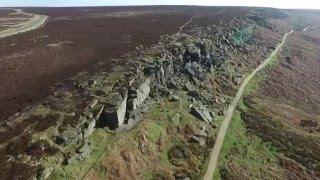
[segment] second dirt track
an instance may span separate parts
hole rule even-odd
[[[0,38],[3,38],[15,35],[29,31],[35,30],[35,29],[39,28],[44,25],[48,18],[48,16],[29,13],[24,12],[20,9],[11,9],[14,11],[19,14],[30,16],[30,17],[27,21],[14,25],[14,27],[11,27],[6,29],[2,31],[0,31]]]

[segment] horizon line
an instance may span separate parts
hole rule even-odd
[[[319,8],[283,8],[268,6],[251,6],[227,5],[183,5],[179,4],[173,5],[168,5],[160,4],[158,5],[84,5],[66,6],[49,6],[44,6],[38,5],[40,6],[35,5],[29,6],[0,6],[0,9],[11,8],[72,8],[91,7],[143,7],[162,6],[175,6],[198,7],[239,7],[258,8],[271,8],[275,9],[292,10],[320,10]]]

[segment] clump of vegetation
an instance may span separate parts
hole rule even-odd
[[[259,26],[271,29],[271,26],[269,22],[263,17],[256,15],[249,15],[248,18],[253,21],[257,23]]]
[[[233,32],[232,37],[232,39],[235,44],[241,46],[245,45],[251,38],[253,36],[251,36],[253,31],[253,27],[249,26],[251,27],[241,28],[240,29],[236,28],[237,29]]]

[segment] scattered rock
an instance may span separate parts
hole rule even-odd
[[[168,80],[167,83],[167,87],[171,89],[181,89],[181,82],[177,79],[172,79],[172,78]]]
[[[78,128],[86,122],[87,120],[86,116],[80,116],[76,127]]]
[[[68,164],[75,164],[76,162],[85,160],[85,158],[87,158],[90,154],[92,150],[91,145],[89,142],[84,142],[82,146],[80,146],[78,150],[77,150],[75,154],[68,158],[66,162]]]
[[[93,113],[88,109],[87,109],[84,111],[84,115],[89,118],[93,118]]]
[[[192,142],[200,144],[200,146],[202,146],[206,145],[208,136],[208,124],[203,124],[200,131],[197,132],[192,135],[191,134],[190,141]]]
[[[179,96],[176,95],[172,93],[171,94],[169,98],[171,101],[179,101],[180,100]]]
[[[73,156],[69,158],[66,163],[69,164],[75,164],[78,160],[77,156]]]
[[[78,150],[77,152],[78,156],[78,157],[80,160],[84,160],[91,152],[92,148],[91,147],[91,143],[87,142],[85,142]]]
[[[61,133],[56,139],[56,142],[59,144],[63,144],[74,143],[81,139],[82,139],[82,133],[80,133],[77,129],[72,127],[69,127]]]
[[[189,75],[194,76],[196,75],[195,71],[193,70],[192,65],[189,61],[187,64],[186,62],[185,69],[186,71]]]
[[[191,179],[187,172],[184,172],[180,170],[181,171],[176,172],[174,175],[176,180],[191,180]]]
[[[202,146],[206,145],[206,140],[203,138],[193,135],[192,137],[191,135],[191,142],[199,143],[201,147]]]
[[[146,154],[148,151],[148,142],[146,137],[145,134],[140,134],[138,140],[138,147],[140,150],[142,154]]]
[[[196,90],[192,84],[190,83],[186,83],[185,86],[185,88],[190,96],[197,96],[197,94]]]

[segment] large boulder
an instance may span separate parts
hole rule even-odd
[[[205,121],[209,123],[211,123],[213,120],[211,116],[209,111],[208,111],[206,107],[201,104],[196,104],[198,105],[193,105],[191,108],[191,114],[200,119]]]
[[[191,79],[197,78],[197,79],[201,80],[201,81],[205,79],[205,71],[201,65],[202,64],[198,64],[200,63],[193,61],[195,62],[187,62],[184,67],[185,72],[191,77]],[[207,66],[206,69],[208,69]]]
[[[200,50],[197,46],[193,45],[189,45],[186,50],[184,54],[184,61],[188,62],[192,62],[195,61],[200,62],[201,58]]]
[[[188,93],[188,95],[192,97],[197,99],[199,96],[199,95],[195,87],[190,83],[185,83],[185,89]]]
[[[193,67],[191,62],[187,62],[184,68],[185,68],[185,70],[187,73],[188,74],[192,76],[195,76],[196,74],[196,73]]]
[[[123,99],[120,93],[116,92],[111,94],[108,99],[108,103],[107,103],[102,111],[100,116],[97,122],[97,127],[107,127],[112,130],[117,128],[124,123],[126,113],[127,101],[127,94],[126,92]]]
[[[136,92],[136,96],[132,101],[132,110],[134,110],[141,104],[146,100],[149,95],[150,91],[150,82],[151,82],[150,78],[147,78],[139,87]]]
[[[85,123],[84,129],[83,131],[83,135],[86,139],[88,137],[93,133],[95,125],[96,125],[96,121],[97,120],[93,119],[90,121]]]

